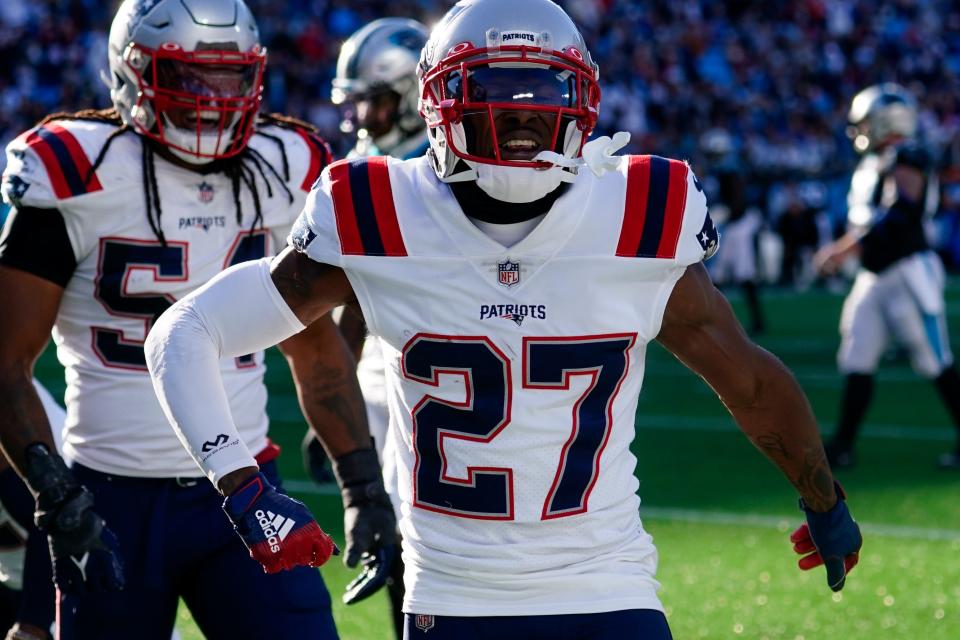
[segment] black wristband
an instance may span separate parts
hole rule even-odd
[[[25,473],[27,485],[36,498],[36,511],[34,515],[36,525],[41,529],[46,529],[55,524],[59,507],[68,500],[86,492],[75,479],[61,456],[50,451],[46,444],[37,442],[27,446],[25,453],[26,463]],[[86,507],[92,506],[92,496],[84,495],[82,501]],[[62,528],[70,528],[72,522],[58,523]]]
[[[339,486],[345,488],[370,482],[382,478],[380,463],[376,451],[372,448],[356,450],[334,459],[333,469]]]
[[[340,488],[344,507],[357,506],[363,504],[383,504],[389,506],[390,504],[383,482],[380,463],[375,450],[371,448],[354,451],[334,459],[333,470]]]

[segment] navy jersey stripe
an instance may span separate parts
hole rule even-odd
[[[65,143],[53,132],[42,126],[36,129],[37,133],[55,154],[66,182],[73,196],[83,195],[87,192],[84,177],[80,175],[78,168]]]
[[[637,254],[638,257],[657,257],[660,242],[663,232],[669,184],[670,168],[670,160],[657,156],[650,156],[650,177],[645,222]]]
[[[369,172],[366,159],[359,159],[350,162],[349,173],[351,191],[357,225],[365,255],[385,255],[385,250],[377,222],[373,202],[369,179]]]

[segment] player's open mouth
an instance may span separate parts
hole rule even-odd
[[[501,158],[508,160],[531,160],[544,148],[542,144],[539,140],[540,136],[532,132],[527,131],[523,132],[515,132],[510,134],[510,138],[502,142],[499,147]]]

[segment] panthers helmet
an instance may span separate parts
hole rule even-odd
[[[860,153],[879,150],[896,141],[915,137],[918,129],[918,114],[916,99],[903,87],[894,83],[885,83],[871,86],[861,91],[853,98],[848,115],[849,123],[848,134],[853,141],[855,149]]]
[[[260,46],[257,24],[243,0],[124,0],[112,22],[109,39],[109,81],[111,98],[123,121],[141,134],[162,144],[178,157],[192,164],[202,164],[241,153],[250,138],[262,98],[266,51]]]
[[[551,139],[547,150],[571,159],[579,157],[584,143],[596,125],[600,99],[599,70],[573,20],[556,4],[550,0],[460,0],[433,30],[418,66],[421,114],[427,122],[433,165],[441,180],[452,182],[490,173],[491,166],[503,176],[509,173],[498,168],[524,169],[522,181],[533,182],[564,169],[545,160],[504,158],[494,122],[495,114],[506,112],[538,112],[553,122]],[[481,152],[479,141],[491,135],[494,140]]]
[[[418,109],[419,94],[416,76],[416,71],[421,51],[429,36],[428,28],[415,20],[402,18],[383,18],[370,23],[356,32],[342,45],[336,66],[336,75],[332,82],[331,98],[333,103],[344,107],[346,117],[340,129],[349,134],[357,127],[347,106],[386,91],[394,92],[399,97],[394,128],[375,142],[382,151],[389,152],[390,148],[422,130],[425,126]]]

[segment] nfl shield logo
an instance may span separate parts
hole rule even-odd
[[[416,614],[415,619],[415,626],[425,633],[434,627],[435,620],[433,615],[423,614]]]
[[[212,202],[214,195],[214,187],[204,181],[198,187],[198,198],[201,203],[206,204]]]
[[[506,261],[498,263],[498,282],[502,285],[510,287],[519,283],[520,279],[520,264],[507,259]]]

